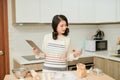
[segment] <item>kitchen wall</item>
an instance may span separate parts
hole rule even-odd
[[[105,33],[105,39],[109,40],[108,41],[108,50],[115,50],[116,48],[117,40],[119,36],[120,38],[120,24],[105,24],[103,25],[99,25],[100,29],[102,29]]]
[[[10,58],[10,69],[14,68],[13,67],[13,58],[16,56],[28,55],[33,54],[32,52],[32,48],[24,41],[27,39],[33,40],[40,48],[43,40],[44,35],[48,33],[52,32],[51,25],[49,24],[27,24],[19,25],[13,24],[12,17],[12,12],[11,3],[10,1],[12,0],[8,0],[8,20],[9,24],[8,22],[9,32],[9,42]],[[120,37],[120,24],[108,24],[106,25],[69,25],[70,30],[70,34],[69,37],[71,38],[72,42],[73,48],[78,49],[80,49],[80,45],[81,45],[83,40],[86,39],[90,39],[95,33],[98,27],[105,32],[105,40],[106,38],[109,42],[108,41],[109,47],[109,49],[114,47],[116,44],[117,37]]]
[[[18,53],[20,53],[16,55],[25,55],[32,54],[31,48],[25,40],[29,39],[34,41],[39,47],[41,47],[44,35],[52,32],[52,30],[51,25],[42,25],[44,24],[36,25],[37,26],[30,24],[32,25],[27,25],[27,26],[23,24],[23,26],[15,26],[13,25],[9,26],[10,36],[9,35],[10,39],[10,43],[12,44],[11,47],[14,52]],[[94,36],[94,33],[95,35],[96,25],[70,25],[69,28],[70,28],[70,32],[69,36],[71,39],[71,43],[72,41],[73,48],[79,48],[80,50],[80,46],[82,42],[85,38],[91,38],[93,34]]]

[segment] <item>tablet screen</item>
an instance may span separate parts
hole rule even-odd
[[[40,52],[44,52],[31,40],[26,40],[26,42],[33,48],[37,48]]]

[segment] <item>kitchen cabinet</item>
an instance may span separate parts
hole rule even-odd
[[[120,0],[117,0],[116,4],[117,2],[117,21],[120,21]]]
[[[51,23],[52,21],[53,16],[57,14],[64,14],[68,19],[69,23],[77,23],[78,21],[78,0],[75,0],[73,3],[73,0],[50,0],[52,1],[48,0],[41,0],[42,4],[41,5],[41,20],[42,18],[41,22],[44,23]]]
[[[117,5],[116,0],[95,0],[95,9],[96,7],[95,11],[96,17],[96,22],[115,22],[116,20],[116,3]]]
[[[76,70],[76,65],[77,63],[81,63],[85,64],[87,69],[88,69],[94,66],[93,63],[93,57],[82,57],[84,58],[80,58],[77,60],[69,61],[67,62],[68,68],[68,70],[72,71],[70,70]]]
[[[15,17],[16,21],[15,19],[16,23],[39,23],[40,21],[40,7],[41,3],[40,0],[15,0]]]
[[[118,79],[120,79],[120,63],[119,61],[119,65],[118,72],[119,70],[118,76],[119,74]]]
[[[33,69],[31,70],[41,71],[43,67],[43,62],[37,63],[25,64],[21,64],[17,61],[15,59],[13,60],[14,64],[14,68],[18,68],[22,67],[27,68],[30,70]]]
[[[112,77],[116,79],[114,80],[120,80],[120,62],[119,62],[112,60],[107,59],[98,57],[94,57],[94,67],[97,68],[98,68],[103,70],[103,72]]]
[[[98,57],[94,57],[94,67],[97,68],[101,69],[104,73],[107,73],[107,59]]]
[[[107,63],[108,63],[107,68],[108,69],[107,74],[112,77],[116,79],[114,80],[120,80],[119,75],[120,77],[120,70],[119,72],[120,68],[120,62],[115,61],[111,60],[108,60]]]
[[[79,3],[78,8],[78,22],[81,23],[95,23],[95,18],[96,20],[95,15],[95,5],[94,0],[78,0],[78,5]]]
[[[41,13],[41,22],[44,23],[51,23],[52,21],[53,16],[57,14],[61,14],[61,5],[62,7],[61,1],[63,0],[41,0],[41,4],[42,2],[41,7],[41,11],[40,9]]]
[[[78,1],[80,0],[73,0],[75,1],[71,0],[62,0],[62,5],[61,10],[62,8],[62,14],[64,14],[68,19],[69,23],[78,23],[79,22],[78,18],[79,20],[78,6],[79,8],[79,2]]]
[[[69,23],[88,23],[105,22],[114,22],[118,20],[120,20],[120,0],[88,0],[56,0],[14,0],[15,2],[15,19],[16,23],[51,23],[52,21],[53,16],[57,14],[64,14],[68,19]],[[117,18],[116,16],[117,13]],[[117,7],[116,5],[117,3]]]
[[[58,1],[54,0],[50,1],[51,0],[41,0],[41,11],[40,9],[41,15],[41,22],[44,23],[51,23],[51,21],[54,15],[59,14],[64,14],[68,19],[69,23],[94,23],[95,21],[95,14],[94,9],[95,11],[94,7],[95,9],[93,2],[95,1],[93,0],[88,0],[90,1],[84,0],[74,0],[74,3],[73,0],[56,0]]]

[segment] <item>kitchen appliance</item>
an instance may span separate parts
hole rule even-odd
[[[68,69],[69,71],[74,70],[76,70],[77,69],[76,64],[79,62],[83,63],[84,65],[85,63],[86,69],[91,69],[89,68],[94,67],[93,61],[93,57],[84,57],[82,58],[77,59],[79,60],[68,61]]]
[[[116,53],[120,54],[120,49],[116,51],[118,52]]]
[[[108,44],[107,40],[87,40],[87,42],[85,46],[85,50],[88,51],[103,51],[107,50],[107,44]]]
[[[93,37],[94,40],[103,40],[104,36],[105,36],[103,31],[99,29],[96,31],[96,33]]]

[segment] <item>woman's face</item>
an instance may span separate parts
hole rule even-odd
[[[63,20],[61,20],[57,27],[58,36],[59,35],[63,35],[61,34],[65,33],[67,26],[66,27],[66,22]]]

